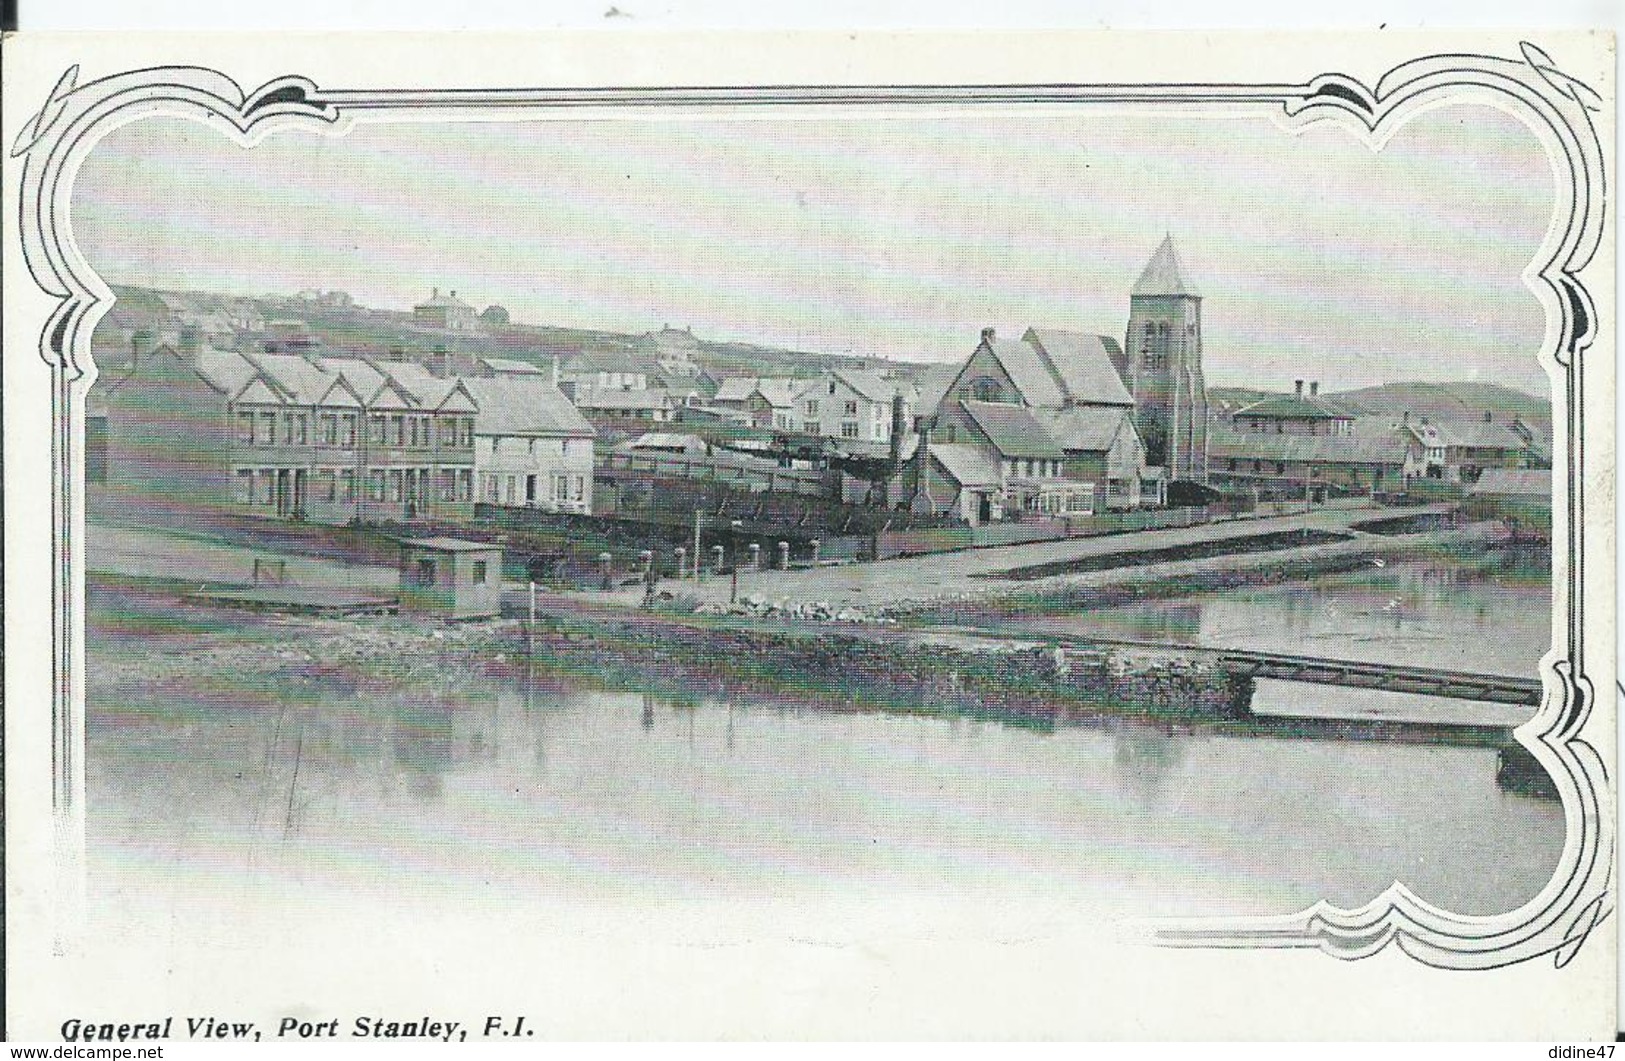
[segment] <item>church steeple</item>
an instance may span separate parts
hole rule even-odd
[[[1200,293],[1184,279],[1180,262],[1170,233],[1165,238],[1131,289],[1131,297],[1184,297],[1201,298]]]
[[[1201,295],[1185,278],[1171,235],[1163,240],[1131,289],[1129,320],[1123,349],[1129,371],[1125,380],[1136,402],[1136,423],[1145,447],[1147,465],[1164,468],[1170,480],[1205,481],[1208,408],[1202,369]]]

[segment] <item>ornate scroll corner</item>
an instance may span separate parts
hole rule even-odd
[[[1598,927],[1611,915],[1612,908],[1606,903],[1612,891],[1606,890],[1579,911],[1567,929],[1563,940],[1553,952],[1554,967],[1560,969],[1569,964],[1589,937],[1592,931]]]
[[[12,148],[11,157],[16,158],[25,155],[50,131],[66,109],[68,98],[77,88],[77,80],[80,69],[79,64],[74,64],[63,73],[36,114],[24,124]]]
[[[242,117],[251,124],[266,117],[288,115],[304,115],[331,122],[338,118],[338,108],[320,96],[320,91],[313,81],[304,76],[284,76],[268,82],[246,96],[241,107]]]
[[[1297,101],[1300,109],[1328,106],[1355,116],[1369,128],[1374,126],[1379,114],[1380,104],[1373,92],[1362,83],[1346,75],[1333,73],[1318,76],[1311,81],[1307,92]]]
[[[1545,51],[1528,41],[1522,41],[1519,47],[1525,60],[1553,90],[1562,96],[1572,99],[1584,109],[1591,112],[1601,112],[1605,105],[1599,94],[1581,80],[1562,71]]]

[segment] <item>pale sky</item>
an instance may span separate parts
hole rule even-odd
[[[921,360],[962,360],[986,325],[1017,336],[1031,323],[1123,336],[1131,283],[1168,232],[1203,300],[1207,381],[1285,389],[1293,378],[1317,378],[1331,391],[1399,379],[1475,379],[1549,393],[1535,358],[1545,330],[1542,306],[1521,278],[1551,224],[1555,175],[1537,138],[1515,118],[1485,106],[1456,106],[1418,116],[1376,154],[1345,130],[1325,124],[1293,136],[1264,114],[1221,118],[1150,110],[893,116],[811,113],[751,120],[683,119],[362,125],[344,137],[284,131],[249,150],[194,122],[156,117],[116,130],[87,158],[74,189],[74,233],[86,257],[107,281],[250,295],[341,288],[363,305],[405,310],[438,285],[480,308],[499,302],[520,322],[642,332],[670,322],[706,338]]]

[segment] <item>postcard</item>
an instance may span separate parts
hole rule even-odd
[[[522,36],[26,36],[4,40],[5,1035],[77,1043],[707,1039],[1612,1039],[1616,1025],[1614,609],[1614,42],[1609,34],[580,33]]]

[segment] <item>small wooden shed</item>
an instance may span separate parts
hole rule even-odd
[[[490,617],[500,614],[502,549],[499,545],[446,537],[402,541],[400,547],[400,590],[402,611],[422,613],[452,618]]]

